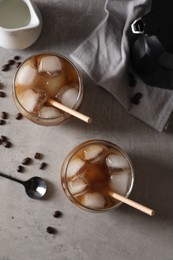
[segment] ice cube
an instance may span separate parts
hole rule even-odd
[[[67,88],[63,93],[61,96],[60,101],[60,102],[66,106],[71,108],[75,105],[79,94],[78,89],[74,88],[76,87],[66,86]]]
[[[22,106],[29,112],[33,112],[37,110],[44,102],[46,98],[46,94],[43,92],[37,92],[31,89],[28,89],[24,91],[19,94],[18,98]]]
[[[87,146],[84,150],[84,156],[85,160],[90,160],[95,158],[104,151],[105,147],[102,145],[98,145],[92,144],[94,145]]]
[[[86,180],[82,178],[79,178],[75,179],[69,182],[68,185],[69,189],[72,194],[78,194],[82,192],[86,189],[88,185]]]
[[[130,179],[130,174],[126,171],[124,172],[122,172],[117,174],[111,175],[110,180],[110,186],[111,190],[121,195],[125,195],[127,192]]]
[[[27,89],[27,90],[22,92],[18,97],[21,104],[28,112],[33,112],[34,109],[37,104],[37,103],[39,99],[39,94],[34,91],[31,89]]]
[[[44,86],[45,91],[46,89],[47,94],[53,98],[57,95],[60,90],[60,88],[66,84],[66,75],[64,71],[60,72],[58,75],[50,76],[46,77],[46,79],[44,83],[43,82]]]
[[[58,101],[67,106],[72,107],[74,106],[77,100],[79,93],[79,86],[78,84],[74,82],[69,82],[71,83],[65,84],[64,85],[57,94],[56,99],[57,97]]]
[[[60,73],[62,70],[62,66],[61,62],[59,58],[55,56],[50,55],[48,56],[42,57],[39,62],[38,69],[39,73],[45,72],[49,74]]]
[[[35,68],[28,63],[27,63],[23,65],[19,70],[16,77],[16,85],[22,85],[24,87],[28,88],[35,80],[37,76],[37,72],[36,68]]]
[[[80,169],[84,166],[85,162],[82,160],[78,158],[73,160],[69,163],[67,170],[67,177],[72,177],[76,175]]]
[[[114,168],[118,168],[122,169],[129,168],[129,164],[126,158],[122,157],[124,156],[120,154],[109,154],[106,158],[106,163],[108,167]]]
[[[45,106],[41,108],[38,114],[39,117],[44,118],[56,118],[60,116],[61,114],[59,110],[55,108],[47,106]]]
[[[87,193],[83,196],[82,201],[82,203],[85,207],[93,209],[103,209],[106,203],[105,197],[100,193],[96,192],[92,193]]]

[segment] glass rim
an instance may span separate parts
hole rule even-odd
[[[117,145],[109,141],[102,139],[92,139],[79,144],[70,151],[65,158],[61,168],[61,183],[63,188],[62,178],[62,174],[64,173],[64,177],[65,187],[67,189],[68,195],[67,194],[64,188],[63,189],[68,198],[68,196],[69,195],[81,209],[82,208],[83,208],[89,211],[96,212],[104,212],[109,210],[118,208],[119,206],[123,204],[123,202],[119,202],[113,206],[111,207],[98,209],[94,209],[87,207],[78,201],[73,195],[70,191],[67,181],[67,172],[68,166],[71,160],[74,156],[77,153],[83,148],[91,144],[95,144],[99,143],[105,145],[103,144],[110,146],[115,149],[119,151],[128,162],[129,163],[130,171],[131,178],[129,188],[125,195],[124,196],[128,198],[133,188],[134,184],[135,175],[134,174],[134,169],[131,161],[128,154],[120,147]],[[63,169],[65,166],[65,170]]]

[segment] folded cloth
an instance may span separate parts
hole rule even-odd
[[[133,71],[130,65],[129,52],[129,43],[131,32],[130,26],[133,21],[141,15],[144,15],[150,7],[150,3],[146,0],[107,0],[105,3],[105,17],[97,27],[85,41],[70,55],[73,60],[80,65],[83,69],[93,80],[96,84],[104,88],[112,94],[128,112],[146,123],[157,130],[161,132],[167,125],[173,109],[173,91],[149,86],[145,84]],[[135,78],[132,76],[135,74]]]

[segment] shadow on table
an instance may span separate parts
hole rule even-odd
[[[150,158],[146,158],[131,154],[130,157],[132,159],[135,171],[135,178],[134,187],[130,196],[131,199],[144,205],[155,210],[156,212],[155,218],[162,220],[166,220],[165,219],[173,224],[173,202],[172,204],[173,198],[173,169],[166,165],[162,164],[162,162],[158,160],[153,160]]]
[[[37,5],[42,15],[43,21],[43,26],[42,31],[40,37],[36,43],[27,50],[35,51],[39,50],[43,47],[48,49],[46,50],[56,49],[65,50],[67,45],[69,50],[75,43],[75,47],[77,47],[76,44],[79,44],[87,37],[100,21],[99,17],[94,19],[90,19],[93,18],[94,12],[98,12],[93,9],[92,14],[86,10],[81,9],[79,5],[75,4],[70,6],[65,3],[62,4],[61,1],[54,3],[38,3]]]
[[[168,125],[165,130],[166,133],[169,134],[173,134],[173,116],[171,116],[170,121],[169,119]]]

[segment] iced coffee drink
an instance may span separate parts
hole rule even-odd
[[[94,211],[105,211],[117,207],[122,203],[111,196],[112,192],[115,192],[126,197],[129,195],[133,187],[134,177],[133,167],[127,154],[114,144],[103,140],[92,140],[81,144],[73,149],[66,157],[62,166],[61,173],[61,178],[62,186],[66,195],[74,204],[83,209]]]
[[[73,109],[78,110],[80,106],[83,99],[83,88],[81,76],[73,64],[66,58],[60,55],[53,53],[45,53],[33,56],[24,61],[17,71],[14,79],[13,90],[13,95],[15,103],[20,112],[26,117],[32,121],[39,124],[48,126],[51,125],[56,125],[61,123],[71,116],[70,115],[55,107],[49,100],[57,101],[65,106]]]

